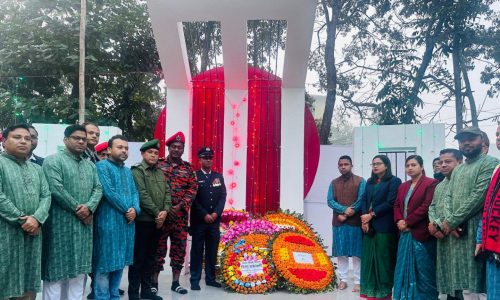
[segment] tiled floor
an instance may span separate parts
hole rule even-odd
[[[245,295],[227,292],[224,290],[211,287],[206,287],[203,280],[200,283],[201,291],[191,291],[189,284],[189,275],[182,275],[180,281],[182,286],[189,290],[188,294],[182,295],[170,291],[171,279],[171,273],[167,271],[161,273],[160,278],[158,295],[162,296],[165,300],[169,299],[182,300],[219,300],[243,298],[246,300],[263,299],[307,300],[343,300],[360,299],[359,295],[351,292],[353,283],[349,283],[349,287],[345,290],[341,291],[337,290],[329,293],[303,295],[291,294],[287,292],[276,292],[265,295]],[[122,279],[121,288],[126,291],[128,282],[126,269]],[[127,293],[120,299],[124,300],[128,300]],[[41,300],[42,298],[41,294],[37,295],[37,300]],[[89,290],[88,285],[86,290]],[[85,297],[88,293],[86,291]]]

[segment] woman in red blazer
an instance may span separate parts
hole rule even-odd
[[[438,294],[436,286],[436,242],[427,229],[428,221],[428,208],[432,201],[435,187],[439,181],[425,176],[422,156],[412,155],[407,158],[405,163],[406,173],[412,179],[400,185],[394,207],[394,220],[400,232],[400,236],[394,282],[394,300],[404,299],[419,300],[438,299]]]

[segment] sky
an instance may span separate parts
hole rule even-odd
[[[480,120],[500,114],[500,99],[498,95],[494,98],[489,98],[485,96],[488,88],[486,85],[480,83],[480,73],[485,64],[477,61],[475,70],[469,72],[469,77],[473,91],[476,104],[478,111],[478,119]],[[454,138],[455,132],[448,129],[451,125],[455,123],[455,113],[454,102],[450,101],[442,108],[440,112],[433,121],[433,123],[444,123],[447,129],[446,133],[447,137],[446,142],[446,147],[459,147]],[[441,107],[440,101],[444,98],[440,95],[430,94],[419,94],[424,102],[424,107],[417,110],[417,112],[420,116],[431,115]],[[479,122],[479,127],[488,134],[491,144],[490,148],[491,154],[500,157],[500,153],[495,146],[495,134],[497,127],[497,122],[493,120]],[[326,95],[326,93],[317,90],[313,85],[318,83],[318,75],[313,71],[308,70],[306,81],[306,91],[313,95]],[[336,49],[341,49],[349,40],[349,36],[345,37],[339,34]],[[354,126],[359,126],[359,118],[353,115],[350,119]],[[311,49],[313,49],[317,46],[315,33],[312,40]],[[500,13],[500,3],[496,2],[493,9]],[[452,70],[450,57],[447,65],[449,70]],[[470,120],[470,113],[463,119]],[[373,60],[373,64],[377,63]]]

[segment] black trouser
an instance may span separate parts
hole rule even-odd
[[[219,222],[211,224],[203,223],[192,225],[191,229],[192,239],[192,243],[190,255],[190,272],[191,276],[190,279],[191,283],[199,283],[201,276],[203,260],[204,253],[205,255],[205,282],[215,282],[215,267],[217,258],[217,254],[220,236]]]
[[[154,265],[156,250],[161,231],[156,228],[155,222],[143,222],[139,221],[135,223],[134,263],[129,267],[128,276],[129,285],[128,288],[128,293],[131,294],[138,295],[140,287],[144,290],[151,287],[151,283],[152,269]]]

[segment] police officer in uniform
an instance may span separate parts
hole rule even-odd
[[[222,175],[211,170],[214,153],[212,149],[208,147],[203,147],[198,152],[198,156],[200,160],[201,168],[196,174],[198,185],[198,192],[192,204],[190,215],[190,226],[192,237],[192,244],[190,256],[190,281],[192,290],[200,290],[199,282],[201,278],[203,256],[205,259],[205,281],[207,286],[221,287],[221,284],[215,281],[215,268],[218,248],[220,237],[220,225],[221,215],[224,209],[227,194],[224,180]]]

